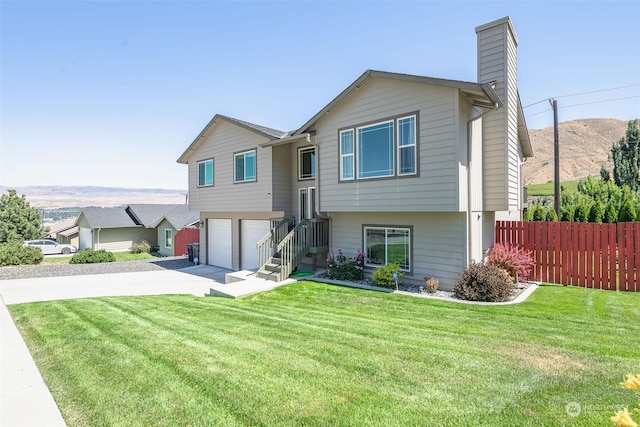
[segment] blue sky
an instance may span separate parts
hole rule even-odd
[[[640,116],[640,36],[638,31],[639,1],[608,2],[556,1],[552,2],[314,1],[282,2],[152,1],[0,1],[0,185],[82,185],[187,189],[187,168],[175,161],[216,112],[285,131],[299,127],[367,69],[373,69],[476,82],[476,26],[510,15],[519,39],[519,91],[525,108],[529,129],[546,127],[554,123],[547,98],[558,98],[560,121],[583,118],[614,118],[628,120]]]

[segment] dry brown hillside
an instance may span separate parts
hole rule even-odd
[[[560,181],[576,180],[590,176],[599,177],[601,166],[605,165],[606,169],[612,170],[612,164],[608,159],[613,142],[619,141],[625,134],[628,122],[615,119],[580,119],[559,123],[560,167]],[[554,175],[553,148],[553,126],[542,129],[528,129],[535,157],[527,159],[524,167],[525,185],[544,183],[551,181]]]

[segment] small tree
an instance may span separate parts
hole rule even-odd
[[[635,208],[632,200],[630,197],[626,197],[624,201],[618,214],[618,222],[631,222],[635,220],[636,214]]]
[[[16,190],[8,190],[7,194],[3,194],[0,198],[0,243],[11,242],[21,242],[24,240],[31,240],[43,237],[45,230],[42,226],[40,213],[27,202],[24,195],[18,196]]]
[[[615,202],[611,199],[607,204],[604,212],[603,221],[605,223],[616,223],[618,218],[618,213],[615,207]]]
[[[592,206],[591,205],[591,209],[589,213],[589,222],[597,223],[601,223],[603,222],[604,214],[604,207],[600,200],[596,200]]]
[[[615,183],[620,187],[626,184],[634,191],[640,190],[640,129],[637,119],[628,123],[628,127],[625,136],[618,142],[613,145],[611,151],[613,162],[613,174]]]
[[[558,216],[554,208],[550,208],[546,211],[546,215],[545,220],[549,222],[557,222],[558,220]]]

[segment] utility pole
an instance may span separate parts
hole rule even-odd
[[[548,99],[553,109],[554,117],[554,208],[559,219],[561,218],[560,205],[560,178],[559,155],[559,143],[558,120],[557,100],[553,99]]]

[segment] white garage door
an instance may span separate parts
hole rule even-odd
[[[241,220],[241,269],[248,270],[258,269],[260,266],[258,252],[256,245],[259,240],[263,238],[270,229],[270,222],[267,220]]]
[[[208,219],[208,257],[207,264],[229,269],[232,269],[232,244],[231,219]]]

